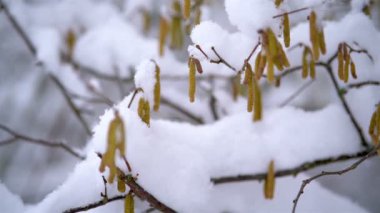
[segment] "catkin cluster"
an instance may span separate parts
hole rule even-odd
[[[184,0],[182,4],[177,0],[172,1],[172,13],[169,21],[163,16],[160,17],[159,36],[159,52],[160,56],[164,56],[164,48],[166,44],[167,37],[170,35],[170,47],[173,49],[180,49],[183,47],[185,38],[184,37],[185,35],[184,30],[188,34],[190,34],[192,27],[199,24],[201,19],[201,14],[200,5],[195,6],[197,7],[192,7],[191,0]],[[194,11],[194,15],[192,17],[192,11]]]
[[[290,64],[286,55],[281,45],[273,31],[269,28],[264,31],[260,31],[261,35],[262,45],[263,49],[258,56],[263,57],[264,53],[265,55],[267,70],[267,79],[269,83],[274,83],[275,79],[274,67],[275,67],[280,71],[282,71],[285,67],[289,67],[291,65]]]
[[[315,61],[319,60],[320,55],[321,53],[324,54],[326,53],[326,47],[325,43],[324,34],[323,28],[318,27],[317,18],[316,12],[312,11],[309,16],[309,23],[310,39],[312,46],[313,58]]]
[[[338,62],[338,75],[339,79],[347,83],[349,79],[349,75],[351,72],[351,76],[355,79],[357,78],[356,69],[356,67],[350,55],[350,51],[348,45],[345,43],[340,43],[338,49],[338,56],[337,54]]]
[[[257,121],[261,120],[262,116],[262,103],[261,90],[258,83],[257,77],[253,75],[253,73],[251,65],[247,62],[246,61],[245,68],[245,74],[243,83],[248,86],[247,87],[247,109],[248,113],[253,111],[253,121]]]
[[[109,169],[109,175],[107,181],[112,184],[117,173],[117,168],[115,162],[115,158],[116,150],[119,150],[121,156],[125,156],[125,129],[123,121],[119,115],[117,111],[115,113],[115,117],[111,122],[109,126],[107,138],[108,140],[107,149],[105,153],[103,154],[99,170],[102,174],[107,166]]]

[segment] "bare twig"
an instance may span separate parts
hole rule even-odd
[[[140,92],[143,92],[143,89],[141,88],[136,88],[134,91],[134,92],[128,105],[128,108],[130,108],[134,100],[136,95]]]
[[[147,201],[150,205],[156,209],[161,211],[165,213],[173,213],[177,211],[174,211],[174,210],[158,200],[153,195],[146,191],[143,187],[139,185],[131,175],[126,175],[123,179],[123,180],[129,187],[136,196],[143,200]]]
[[[87,134],[90,135],[91,135],[91,131],[88,125],[83,118],[79,109],[74,103],[71,98],[67,90],[66,89],[56,76],[52,75],[53,74],[48,74],[49,77],[55,84],[59,89],[63,95],[65,99],[72,111],[76,116],[84,128]]]
[[[36,49],[31,40],[25,32],[21,26],[10,12],[10,11],[6,4],[1,0],[0,1],[0,8],[4,11],[5,15],[13,27],[25,43],[29,51],[35,56],[37,53]]]
[[[365,82],[361,82],[349,84],[347,85],[347,89],[358,89],[364,86],[380,86],[380,81],[363,81]]]
[[[293,201],[293,207],[292,212],[295,213],[297,205],[301,196],[304,192],[305,187],[313,181],[319,178],[324,176],[341,175],[353,170],[357,168],[359,165],[372,156],[376,155],[377,150],[380,148],[380,144],[376,146],[369,152],[354,163],[344,169],[336,171],[322,171],[321,173],[307,179],[303,180],[302,184],[295,199]]]
[[[0,146],[9,144],[18,141],[22,141],[39,145],[55,148],[60,148],[64,150],[75,157],[82,160],[86,158],[79,152],[65,143],[64,142],[50,141],[42,139],[38,139],[27,136],[19,133],[15,131],[4,125],[0,124],[0,129],[6,132],[12,136],[12,137],[2,141],[0,141]]]
[[[109,198],[108,198],[106,202],[104,199],[102,199],[96,202],[89,204],[88,205],[75,208],[72,208],[68,210],[64,211],[64,213],[73,213],[86,211],[102,206],[115,201],[124,199],[126,195],[120,195]]]
[[[309,162],[304,163],[296,167],[288,169],[281,170],[275,171],[275,177],[279,177],[292,176],[299,174],[300,172],[304,172],[315,168],[333,163],[345,161],[359,158],[367,155],[371,150],[367,149],[363,151],[352,154],[346,154],[334,157],[324,158]],[[267,177],[267,173],[258,173],[254,174],[244,174],[232,176],[228,176],[211,178],[211,181],[215,184],[223,184],[236,182],[249,181],[259,181],[263,180]]]
[[[298,89],[290,96],[282,102],[279,106],[282,107],[286,106],[288,104],[304,91],[314,82],[314,80],[310,80],[304,84]]]
[[[331,65],[332,61],[330,61],[330,64],[327,64],[320,62],[316,64],[321,65],[326,68],[327,71],[332,82],[336,92],[344,108],[356,130],[359,136],[361,143],[362,146],[366,148],[368,148],[368,144],[366,141],[363,131],[355,117],[352,112],[346,100],[344,95],[339,91],[341,91],[338,84],[337,80],[334,75]]]
[[[215,63],[217,64],[221,63],[225,65],[232,70],[236,72],[237,72],[237,69],[235,68],[231,65],[221,56],[219,54],[216,50],[215,47],[211,47],[211,49],[218,58],[218,60],[210,60],[211,63]]]
[[[199,124],[203,124],[204,123],[203,119],[194,115],[190,112],[181,107],[176,104],[172,102],[168,99],[164,97],[161,97],[161,103],[164,104],[177,111],[194,121]]]
[[[276,15],[271,18],[275,19],[281,17],[287,14],[291,14],[303,11],[311,8],[307,7],[303,7],[305,8],[302,8],[291,11]]]
[[[107,181],[105,177],[102,175],[102,178],[104,186],[104,194],[102,191],[100,194],[102,198],[103,196],[104,201],[107,201],[108,199],[107,185]]]

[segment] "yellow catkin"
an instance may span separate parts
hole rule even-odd
[[[257,80],[259,80],[261,78],[267,63],[267,59],[266,55],[262,55],[261,58],[259,67],[259,71],[256,75]]]
[[[326,47],[325,40],[324,31],[322,27],[318,33],[318,37],[320,50],[323,55],[326,54]]]
[[[251,81],[252,75],[252,70],[250,65],[247,61],[244,66],[245,71],[244,74],[244,78],[243,82],[244,84],[248,84],[249,81]]]
[[[288,59],[280,43],[278,41],[278,56],[281,64],[285,67],[290,67],[290,64]]]
[[[368,131],[369,135],[374,135],[375,131],[375,129],[377,126],[377,117],[376,110],[372,115],[370,122],[369,128]]]
[[[71,60],[73,56],[74,48],[76,44],[76,36],[73,30],[70,29],[67,33],[66,36],[65,40],[67,49],[68,59]]]
[[[342,49],[343,55],[343,59],[346,60],[347,60],[349,56],[349,52],[347,46],[347,44],[346,43],[342,43],[341,47]]]
[[[203,69],[201,64],[199,60],[195,58],[193,58],[193,62],[195,63],[196,67],[197,70],[199,74],[202,74],[203,73]]]
[[[194,21],[195,25],[196,25],[200,24],[202,15],[202,13],[200,9],[200,7],[197,7],[196,11],[195,12],[195,17]]]
[[[141,98],[139,99],[138,108],[138,113],[139,117],[143,120],[144,114],[144,106],[145,102],[143,98]]]
[[[350,66],[351,76],[355,79],[357,79],[356,67],[354,62],[351,60]]]
[[[337,58],[338,58],[338,76],[340,80],[343,80],[344,78],[344,66],[343,53],[344,55],[343,51],[343,47],[341,43],[339,46]]]
[[[117,187],[118,191],[122,193],[126,191],[126,187],[124,181],[118,177],[117,182]],[[121,171],[118,170],[118,176],[121,176]]]
[[[269,28],[267,29],[268,43],[268,47],[267,52],[268,50],[268,56],[271,57],[272,60],[275,65],[278,59],[277,54],[278,56],[278,42],[276,37],[273,31]]]
[[[260,63],[262,59],[262,57],[261,50],[257,55],[255,61],[255,65],[254,69],[255,77],[256,79],[260,79],[261,75],[259,72],[260,68]]]
[[[108,182],[112,184],[117,173],[117,168],[115,164],[115,158],[116,150],[118,149],[121,155],[124,156],[125,154],[125,131],[123,122],[117,112],[116,111],[115,116],[115,117],[111,122],[109,126],[107,139],[108,139],[107,149],[106,151],[103,155],[99,169],[100,173],[105,171],[105,167],[109,167],[109,173]]]
[[[362,8],[362,12],[369,17],[371,17],[371,9],[370,5],[366,4],[368,5],[366,5]]]
[[[376,117],[377,129],[377,133],[379,137],[380,135],[380,105],[377,106]]]
[[[319,38],[318,34],[317,17],[315,12],[313,10],[309,16],[309,22],[310,36],[310,40],[312,45],[312,49],[314,60],[319,60],[319,52],[320,48],[318,38]]]
[[[272,160],[269,164],[268,169],[267,176],[264,183],[264,191],[265,199],[273,199],[274,195],[275,185],[275,176],[274,161]]]
[[[285,47],[289,47],[290,45],[290,25],[289,16],[287,12],[284,16],[283,23],[283,34]]]
[[[309,48],[305,47],[303,52],[302,59],[302,77],[303,79],[307,78],[309,74],[308,71],[309,73],[308,68],[309,68],[308,63],[308,58],[307,60],[309,50],[307,49]]]
[[[144,10],[142,11],[143,21],[143,30],[144,34],[148,34],[151,28],[152,22],[152,17],[148,10]]]
[[[254,92],[253,79],[253,75],[251,65],[248,63],[246,63],[245,75],[245,79],[243,79],[247,82],[245,82],[247,85],[247,110],[248,112],[252,112],[253,108],[254,100]]]
[[[275,0],[275,6],[278,7],[280,6],[283,1],[284,0]]]
[[[281,77],[276,77],[275,83],[275,87],[280,87],[281,85]]]
[[[232,85],[232,96],[234,101],[236,101],[237,100],[239,95],[240,95],[240,75],[241,77],[240,73],[231,79],[233,80],[231,81]]]
[[[164,55],[164,49],[166,42],[167,37],[169,32],[169,25],[167,21],[164,17],[160,17],[159,35],[159,55],[162,56]]]
[[[149,127],[150,125],[150,106],[149,101],[145,100],[144,107],[144,115],[143,120]]]
[[[344,68],[343,79],[345,83],[347,83],[349,79],[349,71],[351,58],[349,56],[345,59],[344,64]]]
[[[273,61],[269,56],[267,59],[268,64],[267,69],[267,79],[269,83],[273,83],[275,79],[274,72],[274,65]]]
[[[134,213],[134,199],[131,193],[128,193],[125,198],[124,203],[124,213]]]
[[[183,43],[183,38],[182,25],[182,21],[181,17],[174,16],[172,19],[170,31],[171,31],[171,47],[175,49],[179,49],[182,47]]]
[[[138,114],[142,121],[148,125],[149,127],[150,125],[150,106],[149,101],[144,99],[145,98],[140,98],[138,106]]]
[[[196,83],[196,69],[195,64],[192,58],[189,58],[189,91],[189,96],[190,102],[194,102],[195,101]]]
[[[254,122],[259,121],[262,119],[262,99],[261,90],[257,80],[254,77],[253,81],[254,93],[254,105],[253,120]]]
[[[310,64],[310,77],[313,79],[315,79],[315,74],[316,76],[315,69],[315,63],[313,59],[311,59],[309,66]]]
[[[160,69],[158,65],[156,65],[155,72],[155,77],[154,94],[154,103],[153,107],[154,111],[158,111],[160,106],[161,96],[161,92],[160,75]]]
[[[191,9],[191,0],[184,0],[184,4],[183,15],[185,19],[188,19],[190,17]]]

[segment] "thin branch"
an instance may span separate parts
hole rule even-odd
[[[156,209],[161,211],[165,213],[175,213],[176,211],[166,205],[158,200],[153,195],[146,191],[143,187],[139,185],[131,175],[125,175],[122,180],[126,183],[135,195],[141,199],[147,201],[150,205]]]
[[[307,7],[303,7],[305,8],[302,8],[291,11],[276,15],[271,18],[275,19],[281,17],[287,14],[291,14],[303,11],[311,8]]]
[[[218,58],[218,60],[210,60],[211,63],[215,63],[217,64],[221,63],[225,65],[232,70],[236,72],[237,72],[237,69],[235,68],[227,62],[224,58],[220,56],[218,52],[216,51],[215,47],[211,47],[211,49]]]
[[[298,89],[290,96],[286,99],[280,104],[280,107],[283,107],[290,103],[292,101],[299,95],[309,87],[314,81],[315,80],[310,80],[304,84]]]
[[[48,74],[48,75],[50,78],[55,84],[59,89],[63,95],[66,101],[74,114],[78,119],[82,125],[88,135],[91,135],[91,131],[88,125],[83,118],[79,109],[74,103],[71,98],[69,93],[63,85],[56,76],[52,75],[53,74]]]
[[[107,204],[115,201],[124,199],[126,195],[119,195],[111,198],[109,198],[105,201],[106,200],[102,199],[98,201],[87,205],[82,207],[72,208],[68,210],[64,211],[64,213],[73,213],[87,211],[91,209],[93,209]]]
[[[141,88],[136,88],[134,91],[134,92],[128,105],[128,108],[130,108],[135,98],[135,97],[138,93],[139,92],[143,92],[143,89]]]
[[[341,91],[338,84],[337,80],[334,75],[333,71],[331,67],[331,64],[326,64],[319,62],[318,65],[321,65],[325,67],[327,71],[332,82],[336,92],[344,108],[356,130],[359,136],[361,143],[362,146],[366,148],[368,148],[368,143],[367,143],[365,138],[364,133],[358,122],[352,112],[346,100],[344,95],[339,91]]]
[[[13,27],[14,28],[25,43],[29,51],[36,57],[37,51],[31,40],[25,32],[21,26],[10,12],[10,11],[6,4],[1,0],[0,1],[0,9],[2,9],[4,11],[5,15],[10,22]]]
[[[295,199],[293,201],[293,207],[292,212],[295,213],[297,205],[301,196],[304,192],[305,187],[313,181],[321,177],[326,176],[341,175],[353,170],[357,168],[359,165],[372,156],[376,155],[377,150],[380,148],[380,144],[379,144],[375,147],[369,152],[354,163],[344,169],[336,171],[322,171],[321,173],[307,179],[303,180],[302,184]]]
[[[296,167],[288,169],[280,170],[275,172],[275,177],[295,176],[301,172],[304,172],[315,168],[333,163],[345,161],[362,157],[366,155],[372,151],[369,149],[359,152],[352,154],[346,154],[334,157],[324,158],[309,162],[304,163]],[[244,174],[233,176],[228,176],[211,178],[211,180],[215,185],[220,184],[247,181],[259,181],[263,180],[267,177],[267,173],[257,173],[255,174]]]
[[[163,97],[161,97],[161,103],[164,104],[177,111],[194,121],[199,124],[204,124],[204,122],[202,118],[198,117],[190,112],[186,110],[180,106],[172,102],[168,99]]]
[[[380,86],[380,81],[363,81],[365,82],[361,82],[349,84],[347,85],[347,89],[358,89],[364,86]]]
[[[27,136],[19,133],[15,131],[4,125],[0,124],[0,129],[4,131],[13,136],[14,137],[1,141],[0,142],[0,146],[9,144],[17,141],[20,140],[31,143],[44,146],[55,148],[60,148],[64,150],[75,157],[79,159],[83,160],[86,158],[81,153],[75,150],[75,148],[70,147],[70,146],[63,142],[50,141],[42,139],[38,139]]]

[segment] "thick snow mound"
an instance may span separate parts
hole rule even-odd
[[[129,95],[117,108],[125,124],[127,139],[127,157],[133,168],[134,174],[139,173],[138,182],[147,190],[166,204],[181,212],[218,212],[226,210],[236,212],[255,210],[262,212],[291,209],[292,201],[304,176],[278,179],[278,187],[274,201],[264,201],[261,183],[230,184],[225,186],[213,186],[210,177],[235,174],[265,172],[269,161],[273,159],[278,170],[297,166],[303,162],[325,157],[358,151],[360,147],[355,131],[343,109],[337,106],[331,106],[316,112],[307,112],[292,108],[265,110],[264,121],[253,124],[250,113],[242,113],[225,118],[213,124],[200,126],[161,120],[152,120],[150,129],[141,121],[136,112],[127,108],[130,97]],[[79,164],[67,182],[49,196],[36,207],[30,208],[31,212],[53,212],[87,204],[100,199],[99,193],[103,191],[101,175],[98,170],[99,158],[93,153],[98,152],[102,153],[106,150],[108,125],[114,116],[113,110],[109,110],[101,118],[100,124],[96,127],[92,143],[87,147],[88,157],[85,161]],[[313,183],[308,195],[302,198],[301,208],[324,211],[332,208],[341,211],[352,209],[362,212],[360,208],[322,188],[317,183]],[[103,211],[122,207],[121,203],[98,209]],[[116,193],[115,186],[109,186],[110,197]],[[122,168],[126,167],[120,159],[117,164]],[[142,211],[144,203],[136,206]]]

